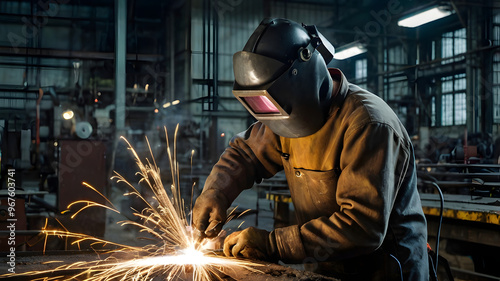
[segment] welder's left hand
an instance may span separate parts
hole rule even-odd
[[[224,240],[224,254],[228,257],[232,256],[236,257],[240,257],[270,261],[277,261],[276,240],[273,232],[269,232],[265,230],[250,227],[244,230],[232,233]]]

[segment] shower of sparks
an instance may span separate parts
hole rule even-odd
[[[260,265],[249,261],[217,256],[214,252],[210,250],[207,241],[201,244],[197,244],[194,232],[184,210],[184,202],[180,195],[179,168],[176,152],[176,143],[178,128],[177,124],[174,137],[174,153],[171,152],[166,127],[167,154],[169,159],[172,182],[169,195],[163,185],[160,176],[160,170],[155,161],[148,139],[146,140],[152,160],[142,161],[132,146],[125,138],[121,137],[127,144],[129,149],[132,153],[139,170],[137,173],[141,178],[139,182],[150,188],[154,195],[155,203],[151,203],[128,181],[121,175],[115,171],[113,179],[128,186],[131,191],[123,195],[128,196],[132,195],[141,199],[148,206],[140,212],[136,211],[132,214],[140,219],[141,223],[129,220],[119,222],[122,226],[129,225],[137,227],[141,233],[148,233],[151,237],[151,243],[142,247],[126,245],[84,234],[71,232],[67,230],[49,230],[46,224],[42,231],[46,245],[48,237],[53,236],[73,239],[72,244],[79,245],[83,242],[90,242],[93,249],[106,246],[114,249],[106,252],[111,255],[103,260],[65,264],[51,270],[17,273],[16,276],[37,276],[36,280],[74,280],[95,281],[118,280],[153,280],[156,276],[164,280],[205,280],[220,279],[219,273],[240,268],[258,272],[254,267]],[[106,205],[86,200],[81,200],[71,203],[67,210],[78,205],[82,205],[70,218],[74,218],[87,208],[100,207],[117,213],[121,213],[112,202],[90,185],[84,182],[84,186],[91,189],[106,200]],[[53,276],[49,275],[66,270],[75,270],[80,273],[69,277]],[[8,277],[14,274],[6,274],[0,277]],[[47,276],[37,278],[46,274]],[[61,261],[52,261],[56,263]]]

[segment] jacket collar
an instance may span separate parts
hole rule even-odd
[[[329,113],[331,114],[335,108],[337,108],[341,107],[347,95],[349,86],[349,83],[346,78],[342,71],[336,68],[329,68],[328,70],[331,77],[335,80],[339,82],[339,86],[336,93],[333,94],[332,102]]]

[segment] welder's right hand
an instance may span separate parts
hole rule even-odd
[[[207,238],[216,237],[221,230],[226,218],[226,212],[230,204],[227,198],[221,191],[213,189],[209,189],[203,191],[197,199],[193,209],[193,226],[201,232],[201,238],[209,237]]]

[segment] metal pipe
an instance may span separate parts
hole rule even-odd
[[[208,4],[207,15],[207,37],[208,41],[206,53],[207,57],[207,68],[208,72],[207,75],[207,79],[208,79],[212,78],[210,77],[211,61],[210,59],[211,49],[210,39],[212,35],[211,34],[210,21],[211,23],[211,13],[212,9],[211,5],[215,4],[213,3],[215,2],[210,2],[210,4]],[[208,85],[207,90],[208,88],[207,95],[209,97],[208,102],[208,111],[212,110],[212,106],[210,97],[212,97],[212,90],[210,85]]]
[[[108,172],[108,178],[110,180],[115,163],[116,152],[121,133],[122,135],[125,130],[125,122],[126,110],[125,106],[126,94],[126,61],[127,57],[126,52],[127,18],[126,19],[127,12],[127,0],[115,0],[115,107],[115,137],[113,141],[113,147],[111,155],[110,168]]]
[[[212,40],[213,49],[212,58],[213,62],[212,71],[212,94],[211,99],[208,100],[211,102],[210,114],[211,113],[217,112],[217,105],[218,87],[217,83],[218,77],[218,23],[217,2],[212,2],[213,7],[210,11],[213,13],[212,26],[213,33]],[[217,139],[218,131],[218,115],[210,115],[211,119],[210,134],[209,134],[211,143],[210,148],[211,160],[215,162],[218,157],[218,137]]]
[[[115,129],[118,135],[125,129],[125,112],[126,78],[126,46],[127,24],[127,0],[115,0],[115,28],[116,32],[115,48],[115,102],[116,106],[115,117]]]
[[[39,90],[39,96],[36,103],[36,132],[35,151],[35,158],[33,163],[32,161],[32,165],[36,166],[38,163],[39,156],[40,150],[40,104],[43,97],[44,92],[40,87]]]
[[[169,69],[170,85],[170,89],[169,100],[173,101],[175,97],[174,95],[175,91],[175,57],[176,59],[175,50],[175,40],[174,42],[175,34],[175,20],[174,16],[175,16],[173,11],[169,11],[169,24],[168,28],[169,34],[169,39],[170,45],[169,43],[170,53],[170,65]]]
[[[213,54],[213,111],[217,111],[218,109],[218,100],[217,102],[218,94],[218,66],[219,44],[218,46],[219,40],[219,18],[217,12],[214,13],[213,22],[213,49],[214,47]]]
[[[192,32],[191,34],[192,25],[191,21],[192,15],[192,5],[191,1],[186,1],[185,4],[184,11],[186,14],[186,19],[185,34],[185,45],[184,49],[186,50],[185,57],[185,90],[185,94],[187,99],[191,99],[192,95],[192,68],[191,70],[192,62],[192,44],[191,40]]]
[[[30,58],[31,57],[38,57],[55,58],[70,59],[93,60],[109,60],[116,59],[116,53],[103,52],[81,51],[62,50],[42,48],[25,47],[19,47],[15,48],[11,47],[0,46],[0,55],[5,56],[14,56]],[[130,60],[133,60],[149,62],[156,62],[163,59],[165,57],[160,54],[129,54],[125,57]],[[27,63],[26,66],[37,65],[33,63]]]
[[[207,6],[208,1],[203,1],[202,23],[202,79],[207,79],[206,74],[206,55],[205,51],[206,47],[206,30],[207,22],[206,24],[207,18]]]
[[[202,22],[202,79],[207,80],[208,78],[206,74],[206,62],[207,60],[205,51],[206,49],[206,37],[207,15],[208,5],[209,1],[203,1]],[[200,163],[202,163],[204,159],[204,153],[203,149],[205,140],[204,139],[204,124],[203,119],[206,117],[202,114],[201,116],[199,138],[199,154],[198,152]],[[205,100],[201,101],[202,112],[203,114],[205,104]],[[209,87],[203,85],[202,96],[204,95],[203,90]]]

